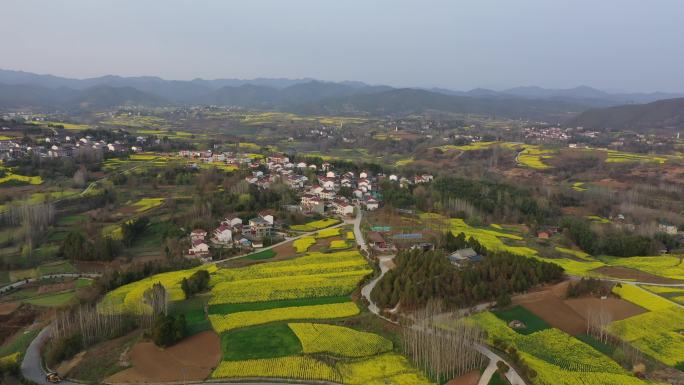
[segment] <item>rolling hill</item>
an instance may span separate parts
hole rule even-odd
[[[665,130],[684,130],[684,98],[678,98],[658,101],[646,104],[628,105],[588,110],[568,122],[567,126],[574,127],[579,126],[592,129],[632,130],[642,132]]]
[[[326,82],[309,79],[219,79],[213,80],[195,79],[190,81],[168,80],[153,76],[125,77],[111,75],[84,79],[75,79],[17,71],[0,70],[0,108],[16,108],[33,107],[41,109],[77,110],[113,108],[118,106],[207,105],[230,106],[323,115],[333,114],[340,115],[400,116],[428,111],[438,111],[560,123],[567,122],[584,111],[641,101],[651,101],[671,94],[613,94],[587,87],[568,89],[546,89],[538,87],[520,87],[499,91],[479,88],[468,91],[457,91],[440,88],[425,89],[376,86],[354,81]],[[589,123],[594,123],[600,118],[596,117]]]

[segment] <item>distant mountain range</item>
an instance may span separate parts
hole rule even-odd
[[[580,126],[591,129],[606,129],[629,130],[640,132],[665,131],[672,132],[684,131],[684,98],[676,98],[674,99],[662,100],[646,104],[617,106],[606,108],[588,110],[568,122],[567,126]]]
[[[520,87],[502,91],[475,89],[468,91],[457,91],[439,88],[425,89],[374,86],[359,82],[324,82],[311,79],[277,79],[263,78],[247,80],[235,79],[222,79],[212,80],[196,79],[188,81],[166,80],[156,77],[133,77],[107,76],[85,79],[75,79],[17,71],[0,70],[0,108],[36,107],[45,109],[76,110],[103,109],[129,105],[157,106],[170,105],[221,105],[315,114],[370,115],[374,116],[401,115],[424,112],[429,110],[556,122],[564,122],[589,109],[614,106],[622,104],[651,102],[656,100],[684,96],[675,94],[651,93],[613,94],[587,87],[554,90],[535,87]]]

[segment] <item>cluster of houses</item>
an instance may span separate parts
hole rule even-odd
[[[195,229],[190,234],[191,247],[188,251],[188,256],[200,259],[204,262],[211,261],[210,252],[211,247],[232,248],[238,248],[244,250],[250,250],[263,247],[263,242],[264,238],[275,236],[276,231],[280,226],[275,220],[273,213],[267,210],[259,213],[257,217],[250,219],[245,224],[241,218],[234,216],[229,216],[222,220],[219,226],[210,234],[203,229]]]
[[[301,203],[293,209],[309,214],[321,214],[326,213],[343,216],[352,216],[355,208],[358,205],[370,211],[377,209],[380,204],[380,195],[378,190],[377,179],[366,172],[355,173],[351,171],[337,172],[333,169],[332,165],[326,162],[319,166],[303,162],[293,163],[287,156],[276,155],[267,158],[265,164],[267,171],[255,171],[245,179],[248,183],[256,185],[261,188],[269,188],[271,184],[281,181],[300,194]],[[343,187],[352,193],[346,196],[339,193]]]
[[[135,145],[131,146],[125,143],[119,141],[109,142],[102,140],[97,140],[90,136],[86,136],[78,138],[68,135],[56,135],[51,137],[47,137],[38,145],[31,145],[22,143],[18,138],[0,140],[0,159],[9,160],[21,158],[31,154],[46,158],[51,158],[70,157],[77,156],[80,152],[89,151],[123,153],[124,152],[141,152],[145,138],[139,138]]]
[[[178,152],[178,156],[185,158],[192,158],[204,163],[215,164],[223,164],[237,168],[243,165],[253,168],[257,168],[261,165],[260,158],[251,153],[233,152],[228,151],[226,152],[215,152],[211,150],[200,151],[186,150],[182,150]]]

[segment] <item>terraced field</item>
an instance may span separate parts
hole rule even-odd
[[[432,228],[443,231],[446,227],[455,235],[461,233],[465,234],[466,238],[472,237],[489,250],[500,251],[505,251],[530,257],[537,255],[537,251],[531,248],[523,246],[514,246],[504,243],[503,238],[510,242],[523,241],[523,238],[519,235],[499,229],[493,227],[489,228],[483,228],[470,226],[461,219],[457,218],[448,219],[438,214],[430,213],[425,213],[420,215],[420,219],[424,221]]]
[[[116,312],[126,311],[135,312],[148,311],[141,305],[144,291],[158,281],[166,287],[174,303],[184,304],[184,296],[179,282],[200,268],[209,269],[211,290],[208,294],[208,320],[213,330],[220,334],[223,359],[210,376],[215,379],[259,378],[290,379],[304,381],[327,381],[352,384],[384,384],[386,379],[403,384],[427,385],[431,383],[406,358],[393,352],[395,348],[392,341],[379,335],[334,324],[342,319],[358,315],[361,309],[349,296],[364,278],[373,272],[364,257],[355,250],[324,253],[313,252],[288,260],[261,263],[241,268],[218,268],[212,265],[183,271],[160,274],[119,288],[107,294],[100,306],[101,311]],[[195,311],[191,317],[202,324],[204,315]],[[305,241],[298,246],[302,253],[310,241]],[[338,227],[332,235],[340,235]]]

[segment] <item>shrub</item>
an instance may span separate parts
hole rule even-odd
[[[208,270],[199,270],[194,273],[188,278],[183,278],[181,282],[181,287],[187,299],[195,294],[203,292],[207,290],[209,286],[209,282],[210,278]]]
[[[177,318],[173,316],[169,315],[160,314],[153,324],[151,331],[151,338],[157,346],[164,347],[170,346],[181,340],[186,336],[187,330],[187,326],[185,316],[181,314]]]
[[[507,373],[508,372],[510,368],[506,363],[502,361],[498,361],[497,364],[497,369],[503,374]]]

